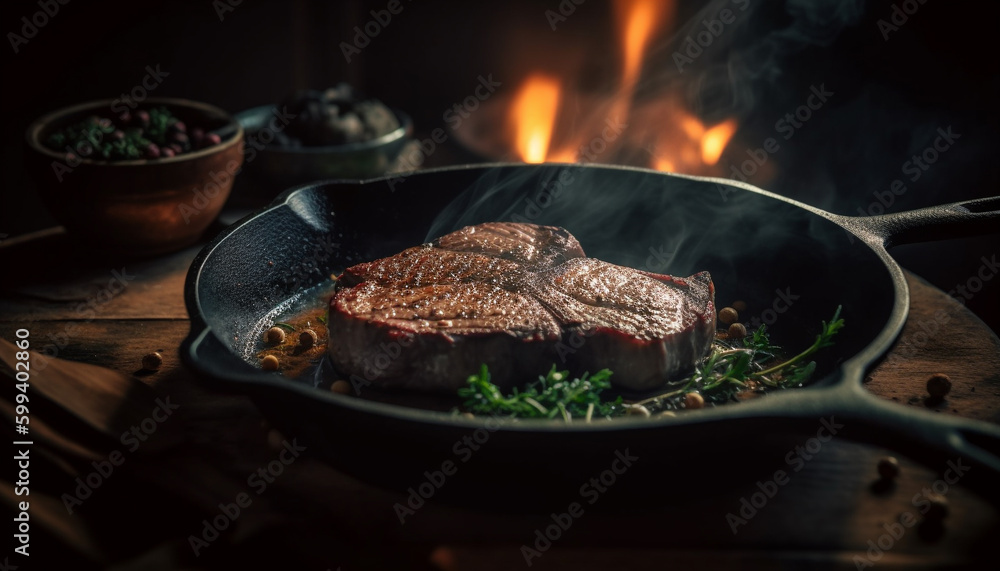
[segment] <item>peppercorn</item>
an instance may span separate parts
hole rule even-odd
[[[142,357],[142,368],[146,370],[154,371],[159,369],[163,362],[162,355],[158,352],[152,352]]]
[[[626,414],[629,416],[635,416],[650,417],[651,415],[650,411],[646,407],[642,405],[629,405],[626,410]]]
[[[693,392],[685,395],[685,408],[690,409],[700,409],[704,407],[704,398],[698,393]]]
[[[189,144],[189,139],[186,133],[178,131],[168,134],[167,140],[169,144],[176,144],[182,146]]]
[[[924,515],[925,520],[932,522],[940,522],[948,515],[949,511],[947,499],[941,495],[933,492],[926,495],[925,497],[929,504],[928,508]]]
[[[351,385],[348,381],[342,380],[337,380],[331,385],[330,389],[332,393],[347,395],[351,393]]]
[[[949,376],[939,373],[931,376],[926,383],[927,392],[933,397],[938,398],[943,398],[950,392],[952,385]]]
[[[877,469],[878,473],[883,480],[893,480],[899,475],[900,469],[898,460],[894,457],[882,457],[877,464]]]
[[[272,355],[266,355],[261,361],[261,365],[262,369],[272,371],[277,370],[279,366],[279,362],[276,356]]]
[[[265,343],[269,345],[277,345],[283,343],[285,340],[285,335],[284,330],[280,327],[275,326],[270,328],[265,332],[264,337]]]
[[[741,339],[745,337],[747,333],[746,329],[744,325],[738,322],[731,324],[728,329],[728,338],[733,339]]]
[[[318,335],[311,329],[306,329],[300,333],[299,342],[302,347],[307,349],[313,347],[318,341]]]
[[[731,307],[726,307],[719,311],[718,316],[719,321],[727,325],[736,322],[739,318],[737,310]]]

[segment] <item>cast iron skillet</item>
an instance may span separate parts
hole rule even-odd
[[[838,426],[836,436],[887,447],[944,471],[949,460],[972,466],[962,482],[995,502],[1000,464],[1000,429],[992,424],[923,411],[875,398],[862,387],[863,374],[888,350],[902,328],[910,299],[901,270],[885,251],[888,245],[997,231],[1000,199],[992,198],[867,218],[839,216],[734,181],[680,176],[641,169],[605,166],[500,164],[422,171],[404,177],[355,182],[331,181],[289,190],[263,210],[226,229],[203,249],[190,268],[184,293],[193,328],[182,347],[182,358],[213,388],[250,395],[268,418],[289,435],[300,439],[317,456],[366,481],[401,491],[416,490],[451,460],[459,468],[432,492],[434,500],[505,509],[540,509],[539,505],[565,506],[588,478],[610,467],[618,451],[640,458],[616,497],[623,501],[669,501],[693,482],[725,481],[736,471],[758,478],[786,465],[790,445],[819,434],[824,423]],[[472,419],[334,394],[251,366],[253,344],[278,309],[349,264],[391,254],[457,228],[490,220],[512,220],[564,226],[577,236],[588,255],[619,264],[683,276],[706,269],[712,272],[720,305],[742,297],[772,324],[771,331],[790,351],[811,344],[819,325],[841,304],[846,324],[834,347],[825,350],[812,385],[740,403],[658,419],[621,419],[593,424]]]

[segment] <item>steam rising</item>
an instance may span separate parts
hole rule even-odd
[[[775,21],[780,21],[780,15],[763,13],[764,9],[775,5],[759,0],[715,0],[692,15],[668,38],[654,47],[654,60],[646,84],[651,87],[678,81],[685,82],[690,100],[698,105],[700,114],[708,119],[733,110],[743,115],[753,110],[758,88],[779,80],[785,72],[784,63],[789,56],[808,47],[831,45],[845,28],[858,22],[863,14],[864,0],[787,0],[784,7],[789,23],[783,27],[774,26]],[[719,34],[707,42],[699,34],[707,30],[706,22],[718,22],[723,9],[733,13],[733,23],[723,25]],[[678,67],[677,53],[689,57],[691,53],[698,53],[692,62]],[[722,90],[729,93],[729,106],[717,93]],[[696,40],[693,48],[689,39]]]
[[[480,176],[436,217],[426,236],[426,242],[462,227],[490,221],[508,221],[561,226],[576,236],[588,256],[636,269],[685,277],[704,270],[711,273],[720,307],[742,298],[752,309],[744,317],[748,322],[770,310],[781,296],[797,298],[794,311],[782,311],[778,341],[791,338],[791,346],[801,346],[803,331],[810,331],[843,302],[846,316],[883,314],[892,304],[855,286],[859,275],[882,279],[885,267],[860,240],[849,241],[845,231],[822,217],[783,201],[714,180],[675,175],[642,169],[588,165],[485,165]],[[850,268],[861,273],[843,272],[841,268]],[[866,339],[863,335],[856,339],[859,345]]]
[[[780,203],[770,205],[776,210],[767,212],[768,201],[744,191],[707,181],[630,168],[548,164],[535,167],[506,166],[486,169],[480,178],[456,199],[435,219],[426,237],[426,242],[462,227],[490,221],[511,221],[565,227],[578,238],[588,256],[649,271],[685,276],[705,269],[731,275],[737,267],[732,261],[742,256],[759,258],[759,243],[775,243],[795,238],[783,225],[761,226],[760,220],[788,208]]]

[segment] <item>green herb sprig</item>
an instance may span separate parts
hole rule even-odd
[[[475,414],[497,414],[523,418],[562,418],[566,423],[576,419],[583,419],[589,422],[594,417],[612,417],[624,411],[621,397],[608,401],[602,401],[601,393],[610,387],[611,370],[604,369],[593,374],[584,373],[581,377],[570,379],[569,371],[558,371],[554,363],[548,373],[521,390],[514,389],[512,394],[505,396],[499,388],[491,382],[491,377],[486,365],[482,365],[479,373],[469,377],[467,387],[458,388],[458,395],[464,399],[464,407]]]
[[[810,346],[792,358],[774,363],[782,348],[771,342],[764,324],[740,341],[716,341],[709,355],[696,366],[694,372],[679,388],[626,405],[621,396],[609,401],[602,400],[601,393],[610,387],[611,371],[604,369],[592,375],[585,374],[578,378],[569,379],[569,371],[557,371],[554,364],[548,373],[520,391],[516,388],[507,396],[493,383],[485,364],[478,373],[469,377],[468,386],[457,389],[465,409],[475,414],[497,414],[523,418],[561,418],[567,422],[580,418],[589,421],[596,416],[608,418],[625,414],[630,407],[641,405],[654,409],[676,408],[688,393],[698,392],[709,402],[720,403],[735,399],[736,395],[748,389],[781,389],[799,386],[809,380],[817,367],[814,361],[804,361],[819,350],[833,345],[833,339],[844,326],[839,306],[830,321],[823,321],[821,331]]]
[[[717,341],[708,357],[696,366],[695,371],[680,388],[634,403],[662,405],[692,392],[699,392],[707,400],[718,403],[734,399],[737,394],[759,383],[769,388],[789,388],[799,386],[810,379],[816,368],[815,361],[801,362],[821,349],[833,345],[833,338],[844,326],[844,321],[840,316],[842,308],[838,306],[831,320],[822,322],[822,327],[813,344],[795,356],[776,364],[771,364],[782,349],[771,342],[764,324],[740,342],[732,343]]]

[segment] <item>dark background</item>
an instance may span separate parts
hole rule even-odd
[[[413,115],[419,135],[444,125],[443,112],[472,93],[480,75],[490,75],[511,91],[530,70],[581,73],[593,86],[613,81],[619,59],[609,3],[585,1],[553,32],[544,11],[558,9],[559,1],[454,2],[402,1],[403,10],[348,64],[339,46],[389,2],[245,1],[219,14],[223,1],[125,2],[76,0],[64,5],[14,54],[8,33],[22,34],[23,20],[41,10],[37,2],[7,2],[0,8],[7,44],[4,49],[0,234],[14,236],[53,225],[21,167],[24,128],[36,117],[59,107],[88,100],[120,97],[142,81],[150,65],[170,74],[151,94],[203,100],[233,112],[278,100],[297,88],[323,88],[344,80]],[[891,1],[746,0],[748,10],[680,76],[670,56],[689,33],[701,31],[701,20],[736,4],[727,0],[708,3],[680,2],[674,24],[654,41],[639,89],[648,93],[671,83],[681,86],[689,107],[708,122],[735,115],[741,125],[721,164],[736,164],[774,132],[775,120],[805,102],[810,86],[823,84],[835,94],[774,156],[775,176],[749,182],[834,212],[857,215],[897,178],[905,161],[931,144],[937,129],[951,126],[962,138],[886,209],[891,212],[999,194],[995,155],[1000,77],[996,55],[997,3],[925,1],[886,41],[876,21],[891,18]],[[996,236],[899,247],[892,251],[901,264],[947,292],[977,274],[983,259],[1000,254],[1000,240]],[[999,279],[991,281],[967,304],[996,331],[1000,331]],[[468,160],[454,145],[427,161],[432,165]]]

